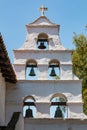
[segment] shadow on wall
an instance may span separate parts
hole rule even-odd
[[[20,116],[20,112],[14,112],[10,121],[7,126],[2,126],[1,125],[0,130],[15,130],[15,127],[18,121]]]

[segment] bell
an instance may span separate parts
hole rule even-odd
[[[54,76],[52,77],[56,76],[56,74],[53,66],[50,74],[50,76]]]
[[[45,49],[46,47],[44,44],[44,42],[40,42],[40,45],[37,47],[40,49]]]
[[[25,119],[26,118],[33,117],[32,109],[28,108],[26,111]]]
[[[63,117],[62,111],[59,106],[56,108],[56,109],[54,117]]]
[[[30,76],[35,76],[34,70],[33,66],[30,71],[29,77]]]

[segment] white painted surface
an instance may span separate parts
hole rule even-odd
[[[24,130],[24,120],[21,114],[20,115],[19,119],[15,127],[15,130]]]
[[[4,77],[3,79],[2,74],[0,71],[0,126],[3,125],[5,125],[5,92],[6,90]]]
[[[47,117],[51,118],[50,117],[50,101],[53,96],[53,95],[58,94],[58,95],[63,94],[67,98],[68,112],[68,118],[77,118],[79,114],[79,118],[80,117],[80,113],[83,113],[82,101],[81,88],[81,81],[73,80],[69,81],[63,80],[56,81],[42,80],[37,81],[31,80],[32,81],[26,80],[22,80],[24,81],[20,81],[15,85],[8,84],[7,86],[6,99],[6,118],[7,122],[9,121],[11,117],[13,112],[16,111],[21,111],[22,113],[22,109],[23,99],[28,96],[32,96],[34,97],[37,111],[36,118]],[[73,116],[73,114],[75,115],[77,116]],[[82,118],[82,115],[81,116]]]
[[[50,130],[48,129],[53,130],[59,130],[57,129],[62,130],[83,130],[81,129],[86,130],[87,130],[87,121],[86,123],[87,120],[83,120],[77,119],[78,120],[74,119],[75,120],[71,119],[66,120],[58,119],[35,119],[37,120],[30,119],[26,119],[24,120],[25,124],[25,128],[24,126],[25,130],[28,130],[30,127],[30,130]]]
[[[73,79],[72,70],[71,52],[69,51],[35,51],[31,50],[33,51],[25,50],[20,51],[16,50],[18,51],[14,51],[15,56],[14,67],[16,72],[17,78],[18,79],[25,79],[26,63],[28,60],[33,59],[37,62],[38,72],[38,79],[44,79],[42,80],[48,79],[48,72],[49,62],[54,59],[58,60],[60,63],[60,79],[68,80],[69,79]],[[21,60],[20,58],[21,56]]]

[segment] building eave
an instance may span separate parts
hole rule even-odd
[[[36,23],[39,19],[43,18],[47,20],[51,25],[58,25],[52,22],[45,16],[40,16],[40,17],[36,19],[36,20],[31,23],[27,24],[30,25],[32,25]]]
[[[18,83],[39,83],[37,82],[42,83],[82,83],[82,80],[78,80],[80,79],[76,80],[74,79],[64,80],[60,79],[62,80],[59,79],[59,80],[54,79],[56,80],[48,80],[50,79],[46,80],[42,79],[44,80],[39,79],[41,80],[28,80],[22,79],[18,79]]]
[[[26,27],[33,28],[40,28],[38,27],[42,28],[40,27],[44,28],[47,27],[50,28],[48,27],[55,28],[53,27],[59,28],[61,26],[59,25],[28,25],[27,23]]]
[[[9,58],[5,45],[1,34],[0,35],[0,70],[2,74],[2,75],[5,79],[6,82],[15,83],[17,82],[16,76],[12,65]]]
[[[24,50],[25,49],[19,49],[17,50],[13,50],[13,52],[28,52],[41,53],[41,52],[44,53],[49,52],[50,53],[54,52],[52,53],[57,52],[61,52],[64,53],[62,52],[66,53],[69,52],[67,53],[72,53],[72,50],[65,50],[67,49],[63,50],[36,50],[30,49],[32,50],[28,49]]]
[[[84,125],[82,124],[87,124],[87,117],[86,119],[80,118],[74,119],[76,118],[67,118],[69,119],[65,118],[64,119],[62,118],[32,118],[28,119],[30,118],[26,118],[25,117],[24,122],[28,123],[32,123],[33,124],[37,123],[44,124],[42,123],[47,124],[52,124],[50,125],[55,124],[60,124],[64,123],[75,124]]]

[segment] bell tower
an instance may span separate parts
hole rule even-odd
[[[14,68],[16,73],[17,79],[17,83],[14,88],[15,89],[8,89],[12,87],[8,87],[7,100],[11,104],[7,103],[6,118],[7,116],[6,120],[10,120],[7,118],[10,118],[13,111],[20,111],[22,114],[24,125],[24,130],[29,130],[27,129],[36,130],[44,130],[44,125],[45,127],[46,125],[45,130],[50,129],[54,130],[53,129],[55,126],[55,130],[57,130],[58,126],[62,130],[65,128],[67,130],[68,126],[65,125],[64,120],[71,119],[84,118],[82,103],[82,90],[81,81],[77,77],[73,75],[72,70],[72,60],[71,55],[72,51],[65,48],[63,46],[60,40],[59,34],[60,26],[52,22],[44,15],[44,11],[48,9],[43,6],[39,9],[42,11],[42,15],[34,21],[33,22],[26,25],[26,29],[27,33],[26,39],[23,45],[19,48],[13,51],[14,53]],[[52,126],[50,125],[53,124]]]
[[[50,21],[45,15],[44,17],[44,11],[48,9],[43,6],[39,9],[42,11],[42,15],[32,23],[26,25],[27,35],[26,40],[22,47],[17,50],[14,50],[15,59],[14,60],[14,64],[18,79],[26,79],[26,74],[25,69],[27,70],[28,67],[31,67],[30,74],[28,75],[32,75],[32,71],[34,75],[35,74],[34,69],[35,67],[38,71],[35,72],[37,72],[38,81],[40,79],[45,80],[49,80],[49,77],[50,75],[54,77],[66,80],[67,79],[72,79],[72,67],[71,56],[71,52],[70,50],[66,50],[62,45],[59,37],[59,33],[60,25],[55,24]],[[17,58],[19,54],[21,58]],[[56,74],[56,70],[57,72],[59,74]],[[24,56],[22,59],[22,55]],[[50,72],[51,74],[48,73]],[[25,65],[26,63],[26,67]]]

